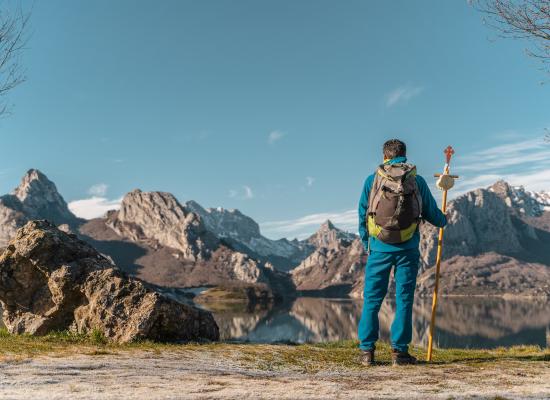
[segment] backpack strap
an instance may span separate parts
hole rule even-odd
[[[423,204],[422,199],[420,195],[420,191],[417,183],[415,183],[416,185],[416,190],[415,188],[414,193],[418,206],[418,207],[420,214],[418,220],[419,223],[422,219],[422,210]]]
[[[380,232],[380,227],[376,226],[375,220],[376,210],[381,198],[384,194],[382,190],[381,191],[383,185],[388,182],[388,176],[384,172],[382,167],[379,167],[375,174],[375,178],[369,196],[369,201],[367,213],[366,226],[367,231],[369,236],[377,237]],[[368,251],[370,254],[370,240],[369,238],[368,247]]]
[[[418,222],[420,222],[421,221],[422,205],[423,204],[422,199],[420,195],[420,191],[416,180],[417,172],[416,167],[415,165],[411,165],[411,170],[407,173],[407,177],[411,176],[414,177],[415,186],[414,193],[415,198],[417,202],[418,208],[420,213],[420,217],[418,218]]]
[[[369,196],[368,213],[369,215],[373,215],[376,213],[376,209],[379,203],[383,193],[381,189],[385,181],[390,178],[384,173],[384,171],[380,169],[382,168],[378,168]]]

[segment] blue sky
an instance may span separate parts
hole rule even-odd
[[[451,143],[456,149],[455,171],[463,176],[454,195],[504,178],[533,190],[550,190],[550,146],[542,143],[544,128],[550,126],[548,79],[537,62],[524,54],[525,42],[498,39],[466,1],[268,1],[264,0],[214,1],[106,1],[22,1],[32,12],[32,35],[23,58],[28,80],[10,95],[14,114],[0,120],[2,140],[0,164],[1,193],[10,192],[28,168],[39,168],[51,178],[63,195],[81,215],[99,214],[132,189],[172,191],[181,201],[193,199],[204,205],[239,209],[261,223],[263,232],[270,237],[306,235],[329,216],[345,229],[356,230],[355,210],[363,181],[380,161],[381,145],[387,138],[400,137],[409,145],[409,158],[427,178],[442,169],[444,147]]]

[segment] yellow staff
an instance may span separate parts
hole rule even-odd
[[[433,296],[432,307],[428,343],[427,361],[431,361],[432,359],[433,335],[435,327],[435,323],[439,282],[440,269],[442,250],[444,229],[440,227],[439,231],[437,252],[436,259],[435,282]],[[438,186],[443,188],[442,207],[441,209],[444,214],[446,213],[447,192],[453,185],[454,181],[458,176],[449,174],[449,170],[451,158],[454,153],[453,147],[449,146],[444,151],[446,158],[446,163],[444,169],[443,174],[434,174],[434,177],[439,177]]]

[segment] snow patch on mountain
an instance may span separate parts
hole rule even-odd
[[[260,231],[259,225],[251,218],[243,214],[239,210],[233,209],[226,209],[221,207],[204,209],[201,205],[194,201],[188,201],[185,205],[188,209],[200,216],[207,229],[214,233],[218,237],[232,240],[246,247],[256,254],[266,257],[275,256],[286,258],[291,258],[295,257],[296,253],[303,251],[303,244],[296,241],[291,242],[285,239],[275,240],[271,240],[263,236]]]
[[[546,211],[550,211],[550,193],[544,191],[536,192],[527,190],[522,186],[511,186],[506,182],[501,180],[489,187],[489,191],[496,193],[499,197],[503,198],[507,206],[513,208],[522,215],[532,217],[537,217],[541,215]]]

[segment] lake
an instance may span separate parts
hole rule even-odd
[[[501,346],[524,345],[550,346],[550,309],[548,300],[506,300],[498,298],[441,298],[438,306],[437,327],[434,344],[441,348],[493,348]],[[220,328],[223,340],[267,343],[284,342],[299,343],[333,341],[348,339],[355,339],[362,305],[360,301],[345,299],[337,299],[302,297],[287,305],[268,308],[259,308],[237,311],[213,311]],[[413,344],[426,346],[431,310],[431,299],[418,299],[414,307],[413,316]],[[395,310],[394,302],[388,300],[383,305],[380,312],[380,336],[382,340],[389,341],[390,327]]]
[[[219,311],[218,305],[213,305],[211,310],[220,328],[221,340],[261,343],[311,343],[355,339],[362,306],[362,302],[357,300],[309,297],[300,297],[288,304],[265,308],[259,306]],[[502,346],[525,345],[534,345],[542,347],[550,347],[550,302],[544,299],[531,300],[507,300],[499,298],[488,298],[442,297],[438,303],[437,324],[434,345],[440,348],[494,348]],[[413,344],[426,346],[431,312],[431,299],[417,299],[413,312]],[[385,341],[389,341],[391,323],[395,312],[395,303],[387,299],[380,311],[380,338]],[[0,327],[4,326],[0,319]]]

